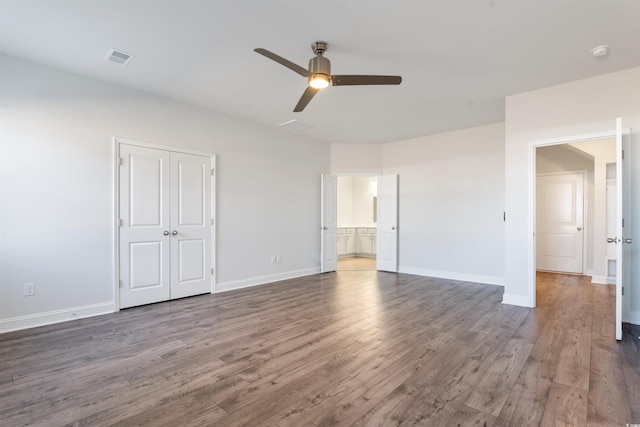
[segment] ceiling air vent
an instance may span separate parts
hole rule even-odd
[[[134,56],[112,48],[106,53],[105,59],[111,62],[118,63],[116,64],[126,65],[133,60]]]
[[[279,126],[298,131],[304,130],[314,126],[299,121],[294,119],[294,120],[287,121],[279,124]]]

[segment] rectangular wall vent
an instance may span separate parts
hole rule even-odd
[[[118,50],[111,48],[107,53],[104,59],[121,65],[126,65],[132,61],[135,55],[128,54]]]
[[[294,119],[294,120],[287,121],[279,124],[279,126],[287,128],[293,130],[300,131],[314,126],[299,121]]]

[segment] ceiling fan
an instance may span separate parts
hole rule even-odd
[[[299,100],[293,111],[296,112],[301,112],[320,89],[328,87],[330,83],[334,86],[357,85],[396,85],[400,84],[402,80],[401,76],[369,75],[331,75],[331,65],[329,59],[323,56],[328,47],[328,43],[323,41],[317,41],[311,44],[311,48],[316,56],[310,59],[308,69],[302,67],[268,50],[261,48],[254,49],[254,51],[286,67],[303,76],[308,78],[308,86]]]

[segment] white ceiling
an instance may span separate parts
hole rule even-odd
[[[579,1],[575,0],[417,1],[395,0],[280,0],[174,1],[0,0],[0,52],[204,107],[228,115],[275,127],[293,118],[314,126],[299,132],[309,138],[330,142],[379,143],[504,121],[504,96],[625,69],[640,66],[640,0]],[[257,47],[263,47],[305,67],[313,54],[309,45],[316,40],[328,41],[333,74],[392,74],[404,77],[401,86],[330,87],[318,93],[302,113],[291,112],[306,85],[306,80],[294,72],[252,51]],[[102,59],[111,47],[137,56],[128,66],[120,66]],[[589,50],[603,43],[611,47],[608,57],[594,59]]]

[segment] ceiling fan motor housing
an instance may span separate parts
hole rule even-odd
[[[331,70],[330,61],[326,58],[320,55],[318,55],[309,60],[309,80],[313,79],[314,75],[318,74],[322,74],[328,77],[331,75]]]

